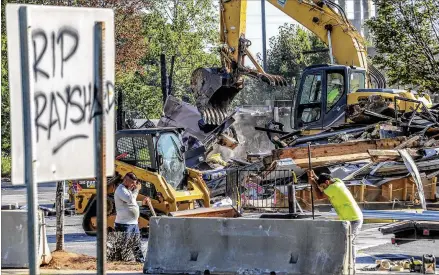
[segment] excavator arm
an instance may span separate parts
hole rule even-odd
[[[367,78],[366,87],[386,88],[386,81],[381,72],[368,62],[367,55],[366,41],[350,22],[347,18],[344,10],[337,4],[329,0],[266,0],[290,17],[315,34],[323,42],[328,46],[332,64],[360,67],[366,70]]]
[[[248,76],[256,78],[273,86],[286,86],[287,82],[283,77],[267,74],[259,64],[249,50],[251,42],[245,38],[247,7],[247,0],[220,0],[220,46],[221,68],[199,68],[194,71],[191,78],[191,88],[194,93],[197,107],[206,125],[219,125],[227,116],[229,104],[243,87],[243,76]],[[337,64],[360,67],[367,69],[367,55],[364,41],[362,37],[349,22],[340,7],[331,1],[311,0],[266,0],[273,5],[314,33],[329,47],[331,57],[333,56]],[[256,69],[246,68],[244,61],[246,56],[250,59]]]
[[[367,54],[364,39],[353,26],[346,17],[344,11],[336,4],[331,1],[313,0],[266,0],[274,6],[299,23],[320,38],[325,44],[329,46],[336,63],[341,65],[361,67],[367,69]]]
[[[227,117],[228,107],[230,103],[238,92],[243,88],[243,76],[247,76],[256,78],[273,86],[287,86],[287,82],[283,77],[274,75],[267,74],[257,62],[255,58],[248,49],[252,43],[245,38],[247,5],[247,0],[219,0],[220,12],[220,39],[221,45],[219,50],[220,54],[221,64],[221,68],[199,68],[194,71],[191,78],[191,88],[195,95],[197,108],[200,112],[204,122],[210,126],[217,126]],[[249,68],[244,65],[245,56],[248,57],[255,67],[255,69]]]

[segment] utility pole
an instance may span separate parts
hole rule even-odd
[[[264,71],[268,70],[267,69],[267,65],[266,60],[267,57],[266,54],[266,25],[265,6],[265,0],[261,0],[261,8],[262,26],[262,45],[263,67]]]
[[[166,101],[168,93],[167,80],[166,60],[165,54],[161,54],[160,57],[161,76],[161,86],[163,98],[163,105]]]
[[[97,274],[106,274],[106,259],[107,229],[107,189],[106,166],[106,135],[105,112],[101,111],[101,115],[95,117],[94,127],[95,145],[95,154],[96,158],[95,163],[96,184],[97,220]],[[103,66],[104,62],[104,50],[103,46],[105,42],[105,22],[96,22],[94,29],[95,33],[94,42],[94,69],[95,91],[95,96],[101,104],[105,102],[104,97],[103,85],[104,81],[104,70]]]
[[[168,95],[172,95],[173,78],[174,68],[175,59],[175,55],[174,54],[171,58],[170,71],[168,78]]]
[[[117,92],[117,97],[118,95],[117,102],[117,111],[116,116],[117,114],[116,121],[116,130],[118,131],[124,129],[125,125],[125,118],[123,106],[123,91],[120,89],[118,89]]]
[[[56,251],[63,251],[64,249],[64,199],[65,201],[64,196],[65,192],[64,187],[65,182],[63,181],[59,181],[57,182],[56,191],[56,224]]]

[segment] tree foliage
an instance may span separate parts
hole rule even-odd
[[[211,66],[218,66],[219,62],[219,54],[208,49],[208,47],[215,48],[219,36],[218,25],[219,12],[214,0],[156,0],[152,2],[152,10],[144,16],[144,27],[145,35],[148,40],[148,50],[145,58],[152,63],[158,63],[159,57],[162,53],[166,55],[168,67],[168,72],[170,75],[170,57],[175,56],[174,70],[171,75],[173,83],[173,95],[180,96],[187,93],[189,86],[191,73],[198,67]]]
[[[143,65],[141,61],[143,56],[146,54],[147,46],[146,41],[142,33],[143,30],[142,21],[145,10],[149,9],[151,4],[151,0],[134,0],[130,1],[116,0],[108,0],[104,1],[98,0],[70,0],[61,2],[68,5],[83,7],[91,7],[110,8],[114,10],[116,57],[115,62],[116,76],[117,78],[127,72],[132,72],[141,70]],[[54,1],[58,3],[62,1]]]
[[[117,0],[108,0],[104,1],[92,0],[30,0],[28,1],[2,1],[2,81],[1,85],[2,107],[1,111],[2,127],[2,152],[10,152],[10,138],[9,97],[5,11],[6,2],[15,3],[70,6],[110,8],[114,10],[115,19],[116,75],[115,89],[125,95],[125,110],[142,113],[150,118],[159,118],[162,110],[162,96],[160,88],[160,69],[159,57],[163,52],[169,58],[175,55],[175,61],[173,73],[173,91],[176,96],[180,96],[188,91],[192,71],[199,66],[219,65],[219,55],[206,49],[216,44],[218,33],[218,11],[215,0],[135,0],[131,1]],[[168,61],[168,73],[171,66]]]
[[[10,154],[10,115],[9,92],[8,69],[7,49],[6,28],[6,18],[5,13],[6,1],[2,1],[1,4],[1,144],[2,158],[4,154]]]
[[[115,18],[115,33],[116,55],[115,65],[116,75],[116,89],[118,89],[118,78],[125,78],[124,74],[136,71],[142,69],[142,59],[146,53],[146,45],[144,37],[142,34],[143,27],[142,22],[144,12],[149,6],[149,1],[139,0],[130,1],[114,0],[101,1],[95,0],[70,0],[66,1],[52,0],[33,0],[13,1],[2,1],[1,6],[1,14],[2,26],[1,30],[2,44],[2,70],[1,93],[2,98],[1,115],[2,152],[10,153],[10,113],[9,94],[8,71],[7,48],[6,23],[5,9],[7,3],[13,3],[66,6],[87,7],[110,8],[114,10]]]
[[[1,49],[1,53],[2,57],[1,62],[1,144],[2,152],[10,154],[10,115],[9,92],[8,72],[7,68],[8,66],[7,59],[6,34],[2,34]]]
[[[146,51],[146,45],[144,37],[142,35],[142,17],[145,10],[149,8],[150,4],[150,0],[135,0],[131,1],[115,0],[108,0],[104,1],[96,0],[29,0],[16,1],[11,0],[7,1],[2,1],[2,22],[3,24],[4,7],[7,3],[20,3],[27,4],[48,5],[97,8],[106,8],[113,9],[114,13],[115,40],[116,48],[116,74],[127,71],[131,71],[141,69],[141,63],[139,62]]]
[[[439,87],[439,5],[437,1],[431,0],[422,0],[418,1],[406,0],[375,0],[377,15],[366,23],[370,30],[373,36],[373,40],[378,53],[374,58],[374,64],[385,71],[391,85],[404,85],[417,86],[421,90],[438,91]]]
[[[270,49],[267,55],[268,56],[267,61],[268,71],[273,74],[283,75],[288,81],[300,75],[301,71],[307,66],[314,64],[329,63],[329,57],[327,53],[305,54],[304,52],[316,49],[326,48],[325,44],[316,36],[310,32],[295,24],[285,24],[279,27],[279,33],[277,36],[270,38]]]
[[[124,104],[123,108],[127,115],[127,118],[147,118],[151,119],[160,117],[162,113],[162,97],[160,87],[149,86],[144,84],[148,81],[145,76],[138,73],[128,73],[123,75],[123,77],[119,77],[118,84],[115,91],[124,93]]]
[[[167,73],[172,80],[171,93],[178,98],[185,94],[192,98],[190,90],[190,78],[192,73],[196,68],[204,66],[218,66],[219,60],[218,53],[208,50],[209,46],[216,46],[218,35],[218,11],[214,0],[151,0],[151,7],[145,14],[143,18],[143,33],[148,45],[146,53],[143,58],[144,70],[135,75],[126,77],[138,83],[132,82],[123,88],[126,98],[124,108],[134,113],[144,113],[150,118],[159,118],[162,110],[162,101],[160,63],[160,55],[165,53]],[[174,63],[171,67],[171,59],[174,55]]]

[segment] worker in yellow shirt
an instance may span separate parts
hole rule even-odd
[[[361,229],[363,222],[363,215],[361,210],[350,192],[345,185],[343,181],[337,178],[332,178],[331,175],[324,173],[320,174],[318,178],[312,170],[308,170],[308,177],[310,177],[316,199],[321,199],[328,198],[335,210],[340,220],[351,222],[352,248],[352,253],[354,265],[354,271],[355,269],[355,258],[356,260],[355,241],[357,236]]]
[[[331,80],[328,86],[327,103],[327,109],[330,109],[339,99],[343,93],[343,83],[337,78],[335,78]]]

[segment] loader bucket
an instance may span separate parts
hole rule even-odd
[[[150,233],[148,245],[147,259],[144,265],[144,274],[296,274],[353,274],[351,249],[352,245],[350,237],[350,223],[342,221],[300,220],[240,218],[153,217],[150,224]]]

